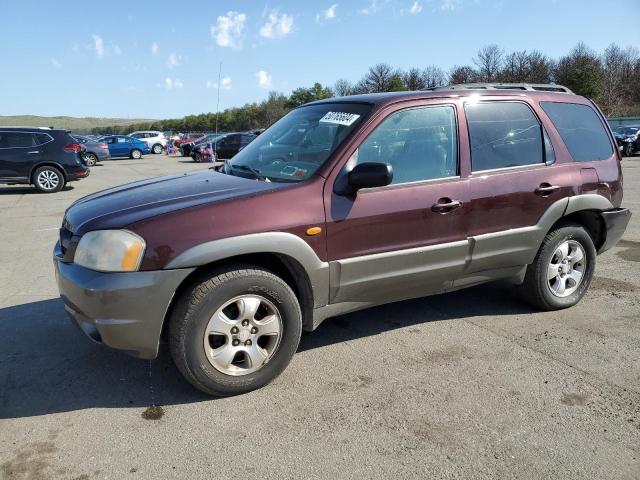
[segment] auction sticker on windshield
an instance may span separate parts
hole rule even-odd
[[[318,121],[321,123],[327,123],[348,126],[352,125],[360,116],[359,114],[356,114],[344,112],[328,112]]]

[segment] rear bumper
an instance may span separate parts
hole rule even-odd
[[[625,208],[618,208],[611,210],[601,212],[601,217],[605,225],[605,241],[598,251],[599,254],[615,246],[625,232],[631,217],[631,212]]]
[[[90,169],[83,165],[76,165],[78,166],[66,167],[65,172],[66,181],[73,181],[88,177],[90,173]]]
[[[73,264],[64,263],[60,260],[62,255],[59,242],[54,249],[54,262],[57,284],[67,312],[75,324],[88,336],[95,341],[139,358],[150,359],[157,357],[160,336],[166,312],[177,288],[193,269],[184,269],[121,273],[106,273],[98,272]]]

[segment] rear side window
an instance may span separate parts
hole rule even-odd
[[[51,141],[52,141],[52,137],[47,134],[41,133],[37,133],[33,135],[35,135],[36,139],[38,145],[43,145]],[[87,143],[85,139],[83,143]]]
[[[466,103],[465,108],[469,129],[471,148],[472,170],[477,171],[540,164],[544,162],[542,130],[537,118],[526,104],[517,102],[480,102],[478,103]]]
[[[574,160],[580,162],[609,159],[613,155],[613,150],[609,137],[600,119],[596,113],[590,106],[570,103],[540,102],[542,108],[550,118],[555,126]]]

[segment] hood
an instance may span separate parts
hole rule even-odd
[[[281,189],[291,184],[266,182],[219,173],[211,170],[154,178],[130,183],[95,193],[77,200],[65,212],[65,226],[76,235],[81,235],[91,230],[120,228],[145,219],[178,210],[205,204],[211,204],[232,199]]]

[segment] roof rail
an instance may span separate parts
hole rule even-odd
[[[445,86],[440,86],[426,89],[424,90],[431,91],[464,90],[511,90],[534,91],[556,92],[572,94],[574,93],[568,88],[561,85],[551,84],[508,83],[469,83],[467,84],[457,84]]]

